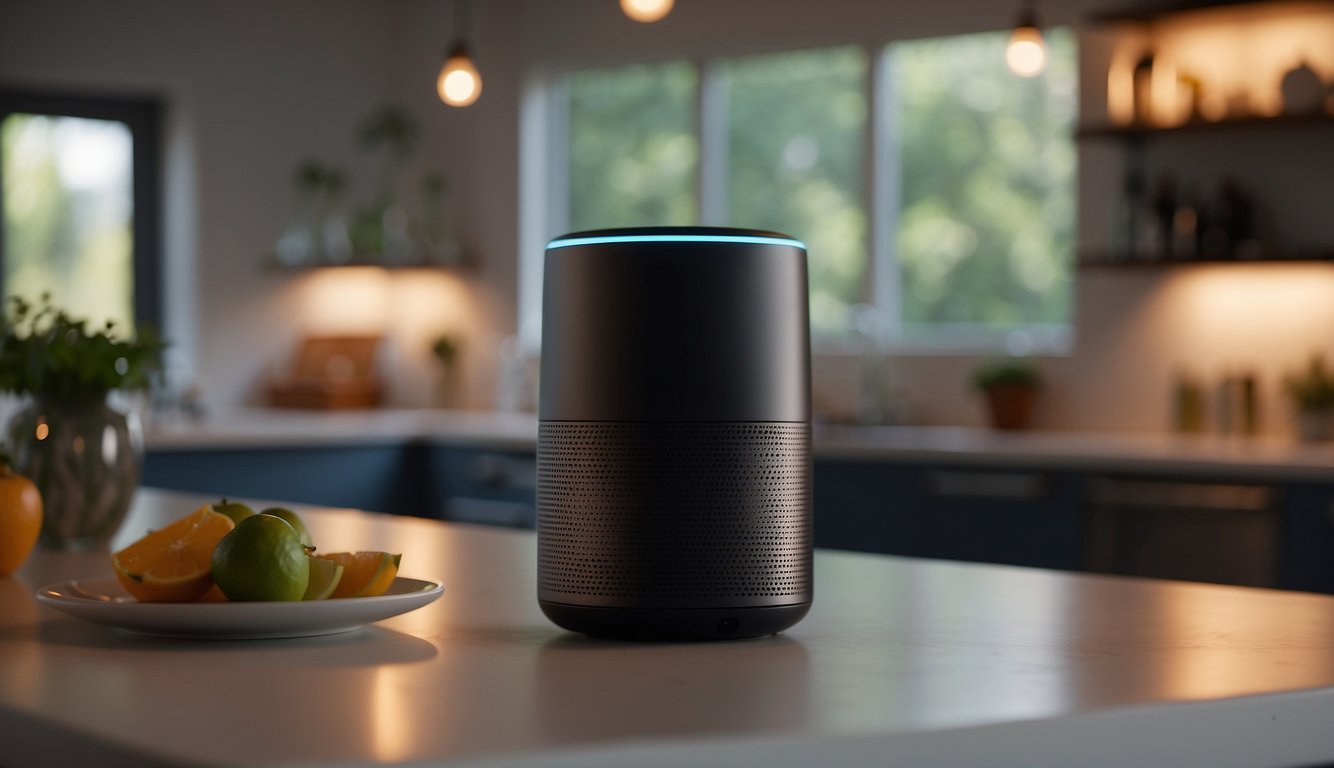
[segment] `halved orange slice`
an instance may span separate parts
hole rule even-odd
[[[359,551],[348,553],[325,553],[314,557],[331,560],[344,566],[344,572],[330,598],[358,597],[371,597],[383,594],[393,582],[398,571],[401,555],[382,552]]]
[[[232,519],[206,506],[156,531],[152,531],[132,544],[112,554],[112,564],[118,580],[130,595],[143,602],[190,602],[202,598],[212,588],[211,559],[215,545],[235,527]]]

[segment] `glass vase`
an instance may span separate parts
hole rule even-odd
[[[106,397],[77,401],[34,400],[14,413],[7,426],[8,443],[16,467],[36,484],[42,495],[45,513],[39,542],[47,548],[73,550],[105,549],[125,518],[139,481],[143,458],[143,438],[139,419],[132,410],[114,406]]]

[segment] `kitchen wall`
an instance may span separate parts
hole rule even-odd
[[[0,30],[0,81],[35,86],[145,91],[162,95],[171,106],[167,170],[168,333],[217,406],[258,401],[265,372],[307,331],[379,328],[392,334],[393,400],[400,404],[428,404],[435,372],[425,350],[432,335],[446,329],[465,334],[466,404],[483,408],[493,403],[496,342],[515,331],[519,256],[544,234],[522,235],[520,133],[524,89],[545,74],[576,66],[710,55],[998,29],[1012,23],[1012,4],[970,0],[894,4],[871,0],[826,0],[815,14],[806,0],[683,1],[663,23],[640,26],[623,18],[611,0],[480,0],[474,6],[474,48],[486,83],[482,99],[465,111],[440,106],[432,88],[443,47],[452,34],[452,6],[439,0],[242,0],[182,3],[165,0],[10,0]],[[1157,431],[1170,424],[1169,391],[1174,371],[1186,366],[1209,378],[1238,365],[1261,370],[1266,431],[1286,429],[1276,378],[1315,348],[1334,353],[1334,272],[1317,266],[1079,271],[1075,286],[1075,342],[1069,354],[1042,359],[1049,383],[1039,414],[1039,426],[1064,429]],[[351,167],[353,192],[369,185],[371,170],[351,146],[356,124],[370,108],[390,100],[406,104],[424,127],[421,161],[450,175],[455,222],[480,266],[466,277],[430,272],[335,272],[293,275],[260,266],[291,214],[291,171],[297,160],[314,154]],[[1167,148],[1167,161],[1205,169],[1233,162],[1261,199],[1288,200],[1273,227],[1313,241],[1334,242],[1326,211],[1334,165],[1327,129],[1319,126],[1285,136],[1279,160],[1228,137]],[[977,356],[907,355],[890,359],[891,378],[923,422],[979,425],[981,406],[965,386]],[[1085,142],[1080,157],[1080,242],[1103,246],[1122,156],[1113,142]],[[855,398],[856,360],[835,354],[817,365],[816,393],[833,410],[847,410]],[[1101,110],[1111,43],[1092,34],[1082,50],[1084,109]],[[1081,0],[1043,6],[1047,23],[1076,23],[1109,3]]]

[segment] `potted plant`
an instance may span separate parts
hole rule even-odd
[[[142,436],[136,415],[109,402],[108,395],[115,390],[141,389],[148,384],[150,372],[159,369],[163,344],[151,331],[143,330],[134,338],[122,337],[114,321],[97,328],[52,306],[46,294],[38,307],[19,297],[10,297],[8,311],[0,316],[0,391],[26,398],[26,402],[10,419],[5,432],[16,468],[35,482],[43,497],[45,512],[40,541],[47,547],[85,549],[105,546],[124,518],[138,482],[142,460]]]
[[[1295,407],[1296,423],[1299,438],[1303,441],[1314,442],[1328,441],[1334,438],[1334,375],[1321,354],[1313,354],[1304,369],[1286,375],[1283,380],[1284,389]]]
[[[1003,430],[1022,430],[1030,427],[1037,394],[1041,387],[1041,375],[1036,365],[1027,359],[1013,358],[986,363],[977,368],[973,376],[973,386],[985,396],[990,420],[995,428]]]

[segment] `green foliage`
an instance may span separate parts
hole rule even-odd
[[[0,391],[65,402],[80,402],[100,399],[113,389],[143,389],[148,383],[148,375],[161,367],[161,352],[165,344],[149,329],[140,329],[136,339],[121,339],[115,321],[107,321],[101,328],[91,329],[87,320],[76,319],[51,305],[49,295],[45,295],[37,308],[20,297],[9,297],[9,310],[0,320]]]
[[[884,265],[901,286],[898,307],[883,307],[909,335],[930,340],[932,332],[948,325],[993,330],[1068,322],[1071,266],[1074,243],[1076,67],[1074,35],[1067,30],[1050,30],[1048,71],[1036,78],[1015,77],[1003,64],[1007,32],[896,42],[890,47],[889,120],[892,145],[877,148],[899,182],[887,191],[898,202],[892,247],[897,264]],[[846,333],[850,308],[868,298],[870,213],[863,206],[870,164],[867,154],[869,56],[862,46],[838,46],[715,61],[726,120],[726,169],[706,169],[726,174],[726,224],[786,232],[809,245],[811,320],[816,332]],[[676,62],[574,73],[567,81],[570,229],[695,223],[699,153],[694,106],[700,79],[693,64]]]
[[[458,355],[460,344],[457,338],[448,334],[442,334],[436,338],[432,345],[431,350],[433,355],[441,364],[447,368],[453,365]]]
[[[720,70],[728,97],[728,221],[734,225],[789,233],[805,242],[809,250],[810,308],[813,329],[833,334],[847,331],[850,308],[863,300],[863,284],[869,263],[866,245],[867,219],[861,201],[865,170],[864,153],[868,111],[866,102],[867,56],[861,47],[852,46],[785,52],[723,61]]]
[[[1042,379],[1040,371],[1034,363],[1025,358],[1011,358],[985,363],[978,367],[973,374],[973,384],[976,389],[984,391],[995,388],[1019,386],[1037,388],[1041,386]]]
[[[416,122],[404,109],[395,105],[385,105],[372,112],[363,123],[360,129],[358,139],[362,149],[369,152],[378,152],[383,151],[400,161],[406,160],[414,151],[419,131]]]
[[[1313,354],[1305,368],[1284,377],[1283,382],[1285,391],[1297,406],[1304,410],[1334,410],[1334,373],[1330,369],[1323,355]]]
[[[698,147],[694,132],[694,101],[698,78],[694,66],[684,61],[665,64],[623,67],[612,70],[594,70],[574,74],[568,82],[569,146],[569,228],[575,230],[636,226],[685,225],[695,223],[695,176],[698,163]]]
[[[897,103],[901,202],[896,243],[902,283],[902,319],[909,334],[926,336],[931,328],[949,324],[997,328],[1067,322],[1070,297],[1069,265],[1074,243],[1075,153],[1072,139],[1076,75],[1073,35],[1062,29],[1047,33],[1050,56],[1046,73],[1033,79],[1014,76],[1004,65],[1005,32],[903,42],[892,46],[891,67]]]

